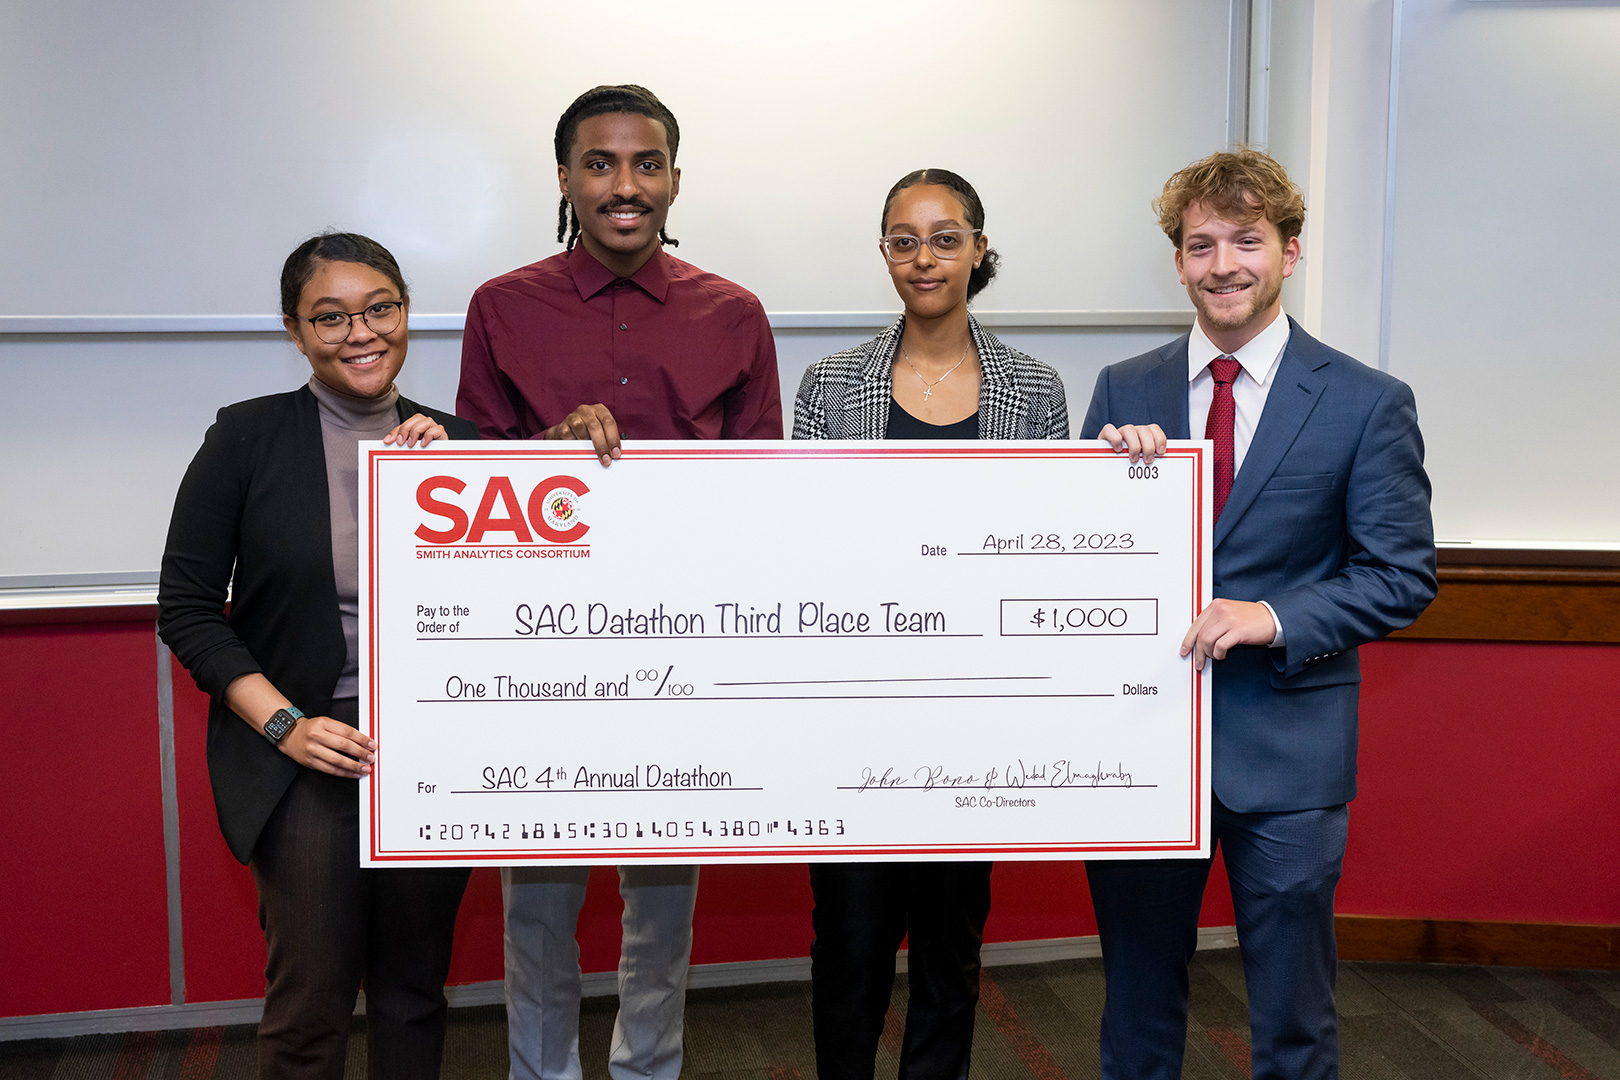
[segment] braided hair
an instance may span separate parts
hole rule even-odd
[[[670,163],[673,168],[679,142],[679,126],[673,114],[651,91],[634,84],[597,86],[581,94],[564,112],[558,122],[554,138],[557,165],[567,167],[581,121],[598,115],[625,113],[641,115],[657,121],[664,126],[670,153]],[[559,202],[557,240],[565,243],[565,250],[571,251],[582,230],[577,216],[565,194]],[[666,245],[678,247],[679,243],[661,226],[657,237]]]

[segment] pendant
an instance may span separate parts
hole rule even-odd
[[[932,391],[931,387],[925,387],[924,396],[925,401],[931,398]]]

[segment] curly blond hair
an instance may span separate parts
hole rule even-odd
[[[1218,152],[1176,171],[1166,183],[1162,194],[1152,204],[1162,230],[1179,250],[1182,242],[1182,223],[1185,210],[1195,202],[1221,218],[1245,223],[1263,216],[1276,225],[1284,243],[1300,235],[1306,217],[1302,193],[1279,163],[1263,152],[1242,145],[1234,150]]]

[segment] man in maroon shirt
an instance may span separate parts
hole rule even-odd
[[[748,290],[665,254],[664,222],[679,188],[678,123],[656,96],[638,86],[600,86],[581,95],[560,118],[555,139],[561,202],[558,236],[566,251],[494,279],[475,292],[467,314],[457,412],[493,439],[590,439],[604,466],[619,457],[620,439],[780,439],[784,432],[774,342],[761,304]],[[503,868],[506,980],[511,1075],[516,1080],[581,1076],[577,1042],[580,983],[576,926],[589,868]],[[696,866],[622,866],[618,870],[625,909],[619,1005],[608,1070],[617,1079],[675,1080],[681,1070],[684,997],[697,879]]]
[[[457,414],[476,422],[485,438],[591,439],[605,463],[617,455],[618,439],[782,438],[781,403],[773,339],[761,304],[748,290],[666,254],[661,243],[676,244],[662,229],[679,187],[680,170],[673,165],[679,137],[674,117],[648,92],[638,87],[610,86],[587,91],[570,107],[557,128],[558,175],[562,194],[558,240],[567,239],[567,251],[493,279],[476,291],[467,312]]]

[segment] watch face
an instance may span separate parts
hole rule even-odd
[[[297,721],[295,717],[286,710],[282,709],[277,711],[266,723],[264,733],[272,742],[278,742],[290,731]]]

